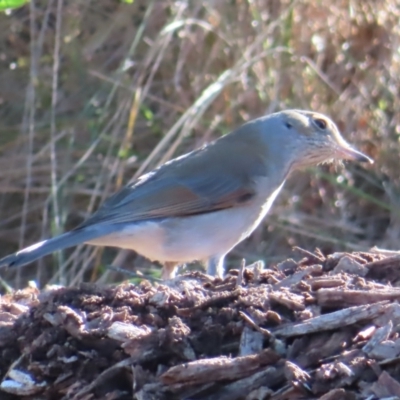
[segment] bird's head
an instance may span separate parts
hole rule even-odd
[[[293,155],[293,167],[296,168],[304,167],[343,160],[349,160],[373,163],[372,159],[357,150],[348,144],[341,135],[337,127],[333,121],[325,115],[315,112],[299,110],[287,110],[276,114],[279,120],[281,127],[285,132],[288,140],[291,141],[287,145]]]

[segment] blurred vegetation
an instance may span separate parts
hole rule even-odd
[[[365,250],[374,245],[398,249],[400,233],[399,168],[400,100],[399,3],[394,0],[341,0],[329,3],[316,0],[229,0],[201,1],[135,0],[130,4],[117,0],[32,0],[29,4],[0,16],[1,35],[0,42],[0,256],[75,226],[90,214],[105,198],[139,174],[228,132],[249,119],[286,108],[312,109],[330,115],[350,142],[376,160],[373,166],[348,165],[339,169],[325,166],[299,174],[287,184],[268,218],[252,237],[235,249],[228,259],[228,265],[237,267],[242,257],[251,262],[262,258],[268,265],[292,256],[292,246],[300,246],[311,251],[317,247],[325,253],[344,250]],[[41,284],[52,282],[75,284],[80,281],[118,281],[124,276],[106,269],[108,264],[159,274],[159,270],[141,257],[130,252],[82,246],[59,255],[50,256],[31,266],[1,274],[10,284],[19,287],[34,278]]]
[[[14,9],[20,7],[28,2],[30,0],[0,0],[0,11],[4,11]]]

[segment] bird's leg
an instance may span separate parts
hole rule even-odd
[[[218,277],[222,279],[224,276],[224,263],[225,253],[224,255],[211,257],[207,262],[207,274],[209,275]]]
[[[174,278],[176,275],[176,271],[177,273],[179,263],[175,262],[165,262],[163,266],[161,278],[163,279],[161,280],[166,280]]]

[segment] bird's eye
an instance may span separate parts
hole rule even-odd
[[[285,124],[286,128],[291,129],[292,128],[292,124],[288,122],[285,122]]]
[[[319,118],[318,118],[314,119],[314,121],[315,123],[319,129],[324,130],[327,128],[327,124],[326,120]]]

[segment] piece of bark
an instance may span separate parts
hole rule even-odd
[[[242,259],[242,260],[237,277],[236,282],[236,287],[238,287],[242,286],[243,281],[244,277],[244,270],[246,266],[246,262],[245,259]]]
[[[46,382],[37,382],[31,374],[13,368],[7,372],[8,377],[3,380],[0,385],[0,391],[15,395],[22,397],[35,395],[43,391],[47,387],[50,385]]]
[[[324,276],[322,277],[318,277],[307,279],[307,283],[310,284],[311,287],[313,291],[316,291],[322,288],[328,288],[344,286],[346,282],[343,278],[339,278],[335,276]]]
[[[156,383],[148,383],[143,386],[140,390],[135,393],[135,395],[134,399],[137,400],[166,400],[168,399],[165,386],[158,382]]]
[[[316,249],[316,254],[297,246],[294,246],[292,250],[300,253],[305,256],[308,260],[308,262],[317,263],[322,263],[324,262],[326,258],[325,257],[320,251],[319,249]]]
[[[348,387],[359,381],[363,373],[370,370],[368,360],[360,349],[354,349],[349,351],[345,351],[332,361],[327,363],[323,363],[315,372],[313,376],[312,391],[315,394],[322,394],[335,387],[338,388]]]
[[[258,368],[275,363],[281,358],[276,352],[267,349],[256,355],[232,358],[224,357],[218,357],[199,360],[174,366],[161,375],[160,379],[163,383],[168,385],[180,382],[202,383],[207,382],[211,379],[214,381],[239,379],[247,376],[255,372]]]
[[[295,383],[299,382],[301,383],[305,383],[309,380],[311,379],[310,375],[305,371],[297,365],[295,363],[288,361],[286,361],[284,367],[284,374],[288,382]]]
[[[221,388],[215,390],[211,395],[207,396],[207,400],[226,400],[243,399],[248,394],[257,390],[264,394],[272,391],[268,387],[267,385],[273,387],[284,381],[283,367],[276,368],[271,366],[264,369],[264,370],[257,372],[250,376],[225,385]],[[249,396],[245,398],[257,400],[263,397],[253,397]]]
[[[304,336],[295,339],[288,349],[287,355],[287,359],[295,360],[296,364],[300,365],[304,368],[310,368],[308,367],[319,365],[322,359],[340,354],[352,341],[352,334],[351,329],[346,328],[339,331],[331,332],[321,332],[316,335]]]
[[[386,309],[385,313],[373,319],[372,323],[377,326],[384,326],[390,321],[392,322],[393,326],[397,326],[400,325],[400,304],[396,302],[388,305]]]
[[[210,297],[200,301],[194,305],[196,306],[187,310],[192,313],[194,309],[202,309],[219,305],[220,304],[227,303],[228,301],[232,301],[236,299],[240,295],[241,291],[241,287],[239,287],[233,291],[228,291],[213,293]],[[183,314],[185,309],[181,309],[181,311]]]
[[[344,389],[333,389],[319,398],[319,400],[356,400],[356,395],[353,393]]]
[[[379,376],[378,381],[373,383],[371,390],[378,398],[382,398],[391,396],[395,396],[400,399],[400,383],[391,376],[387,373],[389,372],[383,371],[381,375]]]
[[[5,327],[12,326],[15,322],[17,319],[19,317],[8,312],[3,311],[1,312],[0,313],[0,328]]]
[[[352,369],[348,365],[343,362],[339,361],[334,361],[334,362],[323,364],[315,371],[314,378],[312,385],[312,392],[315,394],[321,394],[334,387],[340,387],[347,386],[351,384],[356,380],[355,374]]]
[[[266,313],[266,321],[271,324],[274,325],[280,325],[282,322],[282,317],[276,312],[272,310],[268,310]]]
[[[294,274],[287,277],[274,284],[273,288],[278,289],[284,287],[290,287],[297,284],[303,280],[306,277],[310,275],[321,274],[324,268],[320,265],[313,265],[308,267],[294,273]]]
[[[256,331],[260,333],[265,337],[270,337],[272,336],[270,331],[269,330],[258,326],[248,315],[241,311],[239,311],[239,315]]]
[[[368,365],[377,377],[379,377],[383,370],[380,364],[375,360],[370,359],[369,361],[368,359]]]
[[[104,384],[108,380],[113,379],[119,371],[119,369],[122,369],[132,365],[135,361],[131,358],[127,358],[111,366],[99,374],[96,379],[82,389],[74,395],[78,399],[85,394],[90,393],[95,387]]]
[[[196,359],[196,355],[190,343],[189,342],[188,337],[191,332],[190,328],[177,316],[174,316],[168,320],[168,326],[164,329],[159,331],[159,340],[160,344],[167,348],[174,353],[180,357],[180,359],[185,360],[192,361]]]
[[[304,321],[318,316],[321,315],[321,308],[318,306],[314,305],[310,305],[304,310],[297,313],[297,316],[298,322]]]
[[[293,293],[281,290],[283,291],[274,291],[269,294],[269,299],[286,307],[291,310],[297,311],[301,311],[305,309],[304,298],[303,296],[297,295]]]
[[[310,334],[310,333],[335,329],[345,326],[351,325],[363,320],[370,320],[385,312],[388,302],[387,300],[373,304],[352,307],[316,317],[301,323],[293,323],[272,330],[272,333],[277,336],[289,337]]]
[[[334,289],[322,289],[318,290],[316,296],[318,304],[322,307],[330,307],[334,308],[341,307],[345,307],[357,305],[374,303],[385,300],[396,300],[400,299],[400,289],[396,288],[381,290],[354,290],[339,288]]]
[[[136,361],[142,359],[144,355],[149,356],[160,350],[159,349],[159,332],[145,325],[139,327],[134,325],[121,322],[114,322],[108,330],[107,336],[112,339],[121,342],[121,346],[127,354],[136,360]]]
[[[393,327],[393,323],[390,321],[386,325],[377,329],[374,333],[370,340],[364,345],[362,349],[366,354],[370,355],[374,348],[376,346],[380,343],[387,340],[389,337],[392,331]]]
[[[261,386],[261,387],[257,389],[252,391],[246,396],[245,400],[258,400],[262,399],[263,400],[265,399],[266,400],[270,398],[274,392],[272,390],[265,386]]]
[[[372,337],[376,330],[376,327],[371,325],[372,326],[369,326],[364,328],[360,331],[357,334],[354,338],[354,343],[361,341],[369,340]]]
[[[394,341],[390,340],[383,341],[379,343],[370,351],[368,355],[372,358],[380,361],[383,360],[393,359],[394,357],[398,357],[400,354],[400,338]]]
[[[294,260],[290,258],[280,262],[276,265],[276,269],[286,275],[292,275],[295,273],[299,266],[297,262]]]
[[[400,267],[400,255],[395,255],[393,256],[387,257],[383,259],[375,261],[370,262],[363,265],[368,269],[371,270],[377,269],[382,270],[386,268],[395,267]]]
[[[11,303],[8,308],[8,311],[12,314],[16,316],[19,316],[29,311],[29,307],[28,306],[16,303]]]
[[[263,347],[264,335],[260,332],[252,329],[247,326],[246,325],[242,331],[240,341],[239,352],[239,356],[245,356],[253,354],[257,354],[261,352]]]
[[[147,337],[152,334],[153,330],[149,327],[145,325],[139,326],[117,321],[112,324],[109,328],[107,334],[108,337],[117,341],[123,343],[127,341],[136,339],[139,340],[143,338]]]
[[[332,272],[335,273],[340,273],[342,272],[356,275],[361,276],[366,276],[369,271],[370,270],[353,258],[348,256],[345,256],[340,259],[338,263],[335,267]]]
[[[86,324],[86,319],[85,315],[81,312],[79,312],[68,306],[63,305],[58,307],[56,313],[45,313],[44,318],[54,326],[60,325],[72,336],[78,339],[80,339],[89,333]]]
[[[253,281],[251,282],[258,283],[259,283],[261,276],[261,274],[265,267],[265,263],[261,260],[260,260],[248,266],[249,269],[253,268]]]

